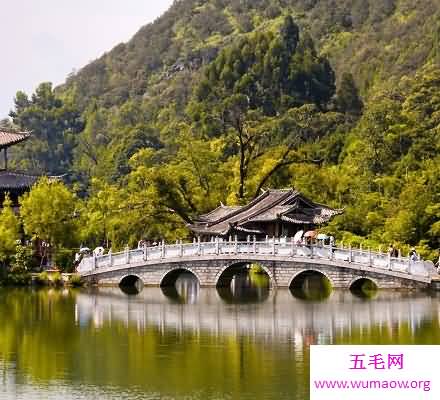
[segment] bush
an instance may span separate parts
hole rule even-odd
[[[35,284],[40,285],[48,285],[49,283],[49,278],[47,272],[44,271],[44,272],[39,273],[35,278],[34,280]]]
[[[19,273],[12,273],[8,274],[6,279],[5,282],[6,285],[15,286],[26,286],[30,284],[32,279],[31,274],[27,272],[23,272]]]
[[[51,280],[50,280],[53,285],[57,286],[61,286],[63,283],[63,279],[61,275],[62,274],[58,272],[53,275]]]
[[[69,282],[71,286],[75,287],[79,287],[83,285],[82,279],[80,275],[78,274],[75,274],[71,275]]]

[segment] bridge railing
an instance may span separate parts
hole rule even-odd
[[[382,270],[389,270],[406,274],[428,277],[434,273],[434,265],[428,261],[413,261],[406,257],[395,258],[383,253],[367,250],[337,247],[322,245],[310,245],[298,244],[291,241],[287,242],[267,241],[260,242],[252,241],[248,242],[228,241],[216,241],[214,242],[198,242],[186,244],[181,243],[170,245],[162,243],[158,246],[141,248],[133,250],[127,250],[117,253],[111,253],[97,257],[93,256],[84,258],[78,267],[78,272],[85,273],[96,270],[123,267],[132,264],[137,264],[148,261],[184,258],[210,257],[215,258],[222,255],[240,255],[244,254],[266,256],[302,258],[310,258],[346,262]]]

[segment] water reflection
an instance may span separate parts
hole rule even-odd
[[[221,287],[217,288],[218,294],[222,300],[230,304],[258,303],[266,301],[268,299],[270,291],[270,284],[269,277],[264,273],[253,273],[248,270],[242,271],[234,275],[229,287]]]
[[[101,288],[92,293],[79,293],[77,297],[77,315],[83,322],[88,321],[98,328],[104,323],[122,321],[128,325],[132,323],[141,329],[154,326],[215,335],[249,335],[267,340],[289,342],[300,352],[304,343],[331,344],[338,337],[350,338],[351,332],[358,331],[360,339],[383,340],[387,337],[372,337],[372,333],[377,329],[385,331],[404,330],[407,334],[406,338],[414,338],[424,322],[438,317],[439,309],[439,299],[418,293],[379,292],[374,300],[359,299],[348,291],[333,291],[331,296],[324,302],[304,301],[293,296],[289,290],[268,290],[263,301],[259,303],[253,303],[245,300],[249,295],[243,287],[232,295],[237,301],[225,301],[223,293],[213,289],[198,288],[192,304],[171,302],[161,289],[148,288],[135,297],[127,297],[116,288]],[[241,299],[239,293],[246,293]]]
[[[201,288],[187,280],[176,281],[175,294],[164,293],[163,288],[145,288],[136,296],[127,296],[118,288],[102,288],[87,290],[0,290],[0,399],[54,399],[62,393],[63,399],[165,399],[191,400],[206,399],[283,399],[306,400],[308,390],[308,353],[310,344],[440,344],[440,295],[379,291],[374,299],[360,299],[346,291],[335,291],[326,299],[320,302],[298,299],[288,290],[268,290],[263,286],[248,290],[266,290],[264,296],[254,294],[258,301],[244,301],[249,295],[239,282],[243,278],[245,283],[250,283],[251,277],[238,277],[232,302],[225,301],[217,290]]]
[[[378,287],[374,282],[369,279],[363,278],[357,280],[351,285],[350,290],[352,294],[360,298],[365,299],[372,299],[376,297],[378,293]]]
[[[140,293],[142,291],[143,287],[143,283],[141,279],[137,276],[135,275],[128,275],[122,279],[119,285],[120,288],[125,294],[130,295],[136,295]]]
[[[193,304],[197,301],[199,293],[200,287],[199,281],[196,276],[189,272],[184,271],[180,273],[175,282],[167,286],[163,286],[161,289],[164,296],[174,303],[183,304]]]
[[[324,301],[331,295],[332,291],[332,286],[330,280],[326,276],[319,272],[315,271],[304,271],[294,278],[291,284],[290,290],[295,297],[302,300],[313,301]]]

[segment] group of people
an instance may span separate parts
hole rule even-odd
[[[398,249],[392,244],[391,243],[388,249],[388,253],[390,257],[396,258],[400,256],[400,253]],[[419,255],[414,247],[412,247],[408,255],[411,261],[418,261],[420,260],[420,256]]]

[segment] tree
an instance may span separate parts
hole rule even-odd
[[[17,150],[17,156],[20,166],[53,174],[62,174],[67,172],[71,167],[73,156],[73,150],[76,143],[78,133],[82,131],[83,125],[80,113],[76,108],[72,96],[62,99],[55,94],[51,83],[41,83],[29,100],[25,93],[19,91],[15,98],[15,110],[10,113],[14,123],[21,129],[32,132],[32,139]]]
[[[32,189],[31,191],[23,196],[20,201],[20,212],[25,233],[35,239],[39,239],[44,241],[55,251],[55,255],[67,248],[68,249],[78,246],[78,225],[80,221],[76,218],[79,206],[77,197],[60,181],[54,181],[47,178],[42,178]]]
[[[11,256],[15,254],[15,250],[17,245],[17,241],[20,239],[19,230],[20,226],[19,221],[12,208],[12,203],[8,196],[6,197],[3,203],[3,207],[0,213],[0,262],[4,263],[5,262],[10,259]]]
[[[341,79],[340,83],[337,90],[336,97],[337,95],[336,103],[339,111],[348,113],[356,116],[361,115],[363,108],[363,103],[359,95],[359,92],[354,81],[353,77],[351,73],[343,73]]]

